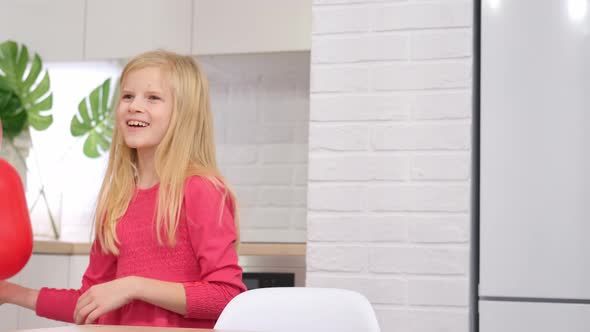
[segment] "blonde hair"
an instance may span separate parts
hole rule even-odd
[[[229,200],[236,224],[236,233],[239,234],[237,207],[235,196],[221,175],[216,162],[212,117],[207,80],[199,66],[193,58],[161,50],[157,50],[138,55],[130,60],[122,71],[117,97],[128,74],[133,71],[149,67],[158,67],[168,80],[173,93],[173,109],[169,126],[155,153],[155,168],[160,181],[155,220],[155,228],[159,245],[163,245],[162,234],[166,239],[167,245],[174,246],[182,205],[185,180],[190,176],[197,175],[208,179],[223,195],[220,209],[222,213],[226,200]],[[118,254],[116,227],[118,221],[124,214],[134,194],[137,165],[137,151],[127,146],[124,141],[119,129],[115,126],[107,169],[99,195],[94,222],[96,234],[104,252]]]

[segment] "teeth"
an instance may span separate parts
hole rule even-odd
[[[147,127],[148,125],[149,124],[144,122],[132,120],[127,122],[128,125],[131,126]]]

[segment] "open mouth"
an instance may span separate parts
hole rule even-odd
[[[126,122],[129,127],[134,127],[138,128],[147,127],[149,126],[149,123],[141,121],[134,120],[130,120]]]

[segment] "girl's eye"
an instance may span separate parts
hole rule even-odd
[[[150,98],[148,99],[153,100],[158,100],[162,99],[158,96],[153,95],[148,97]]]
[[[133,98],[133,96],[129,94],[126,94],[122,96],[123,101],[124,100],[128,100],[132,98]]]

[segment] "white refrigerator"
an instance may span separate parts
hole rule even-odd
[[[590,12],[588,0],[481,0],[480,33],[479,156],[479,332],[541,332],[556,331],[575,332],[590,331]]]

